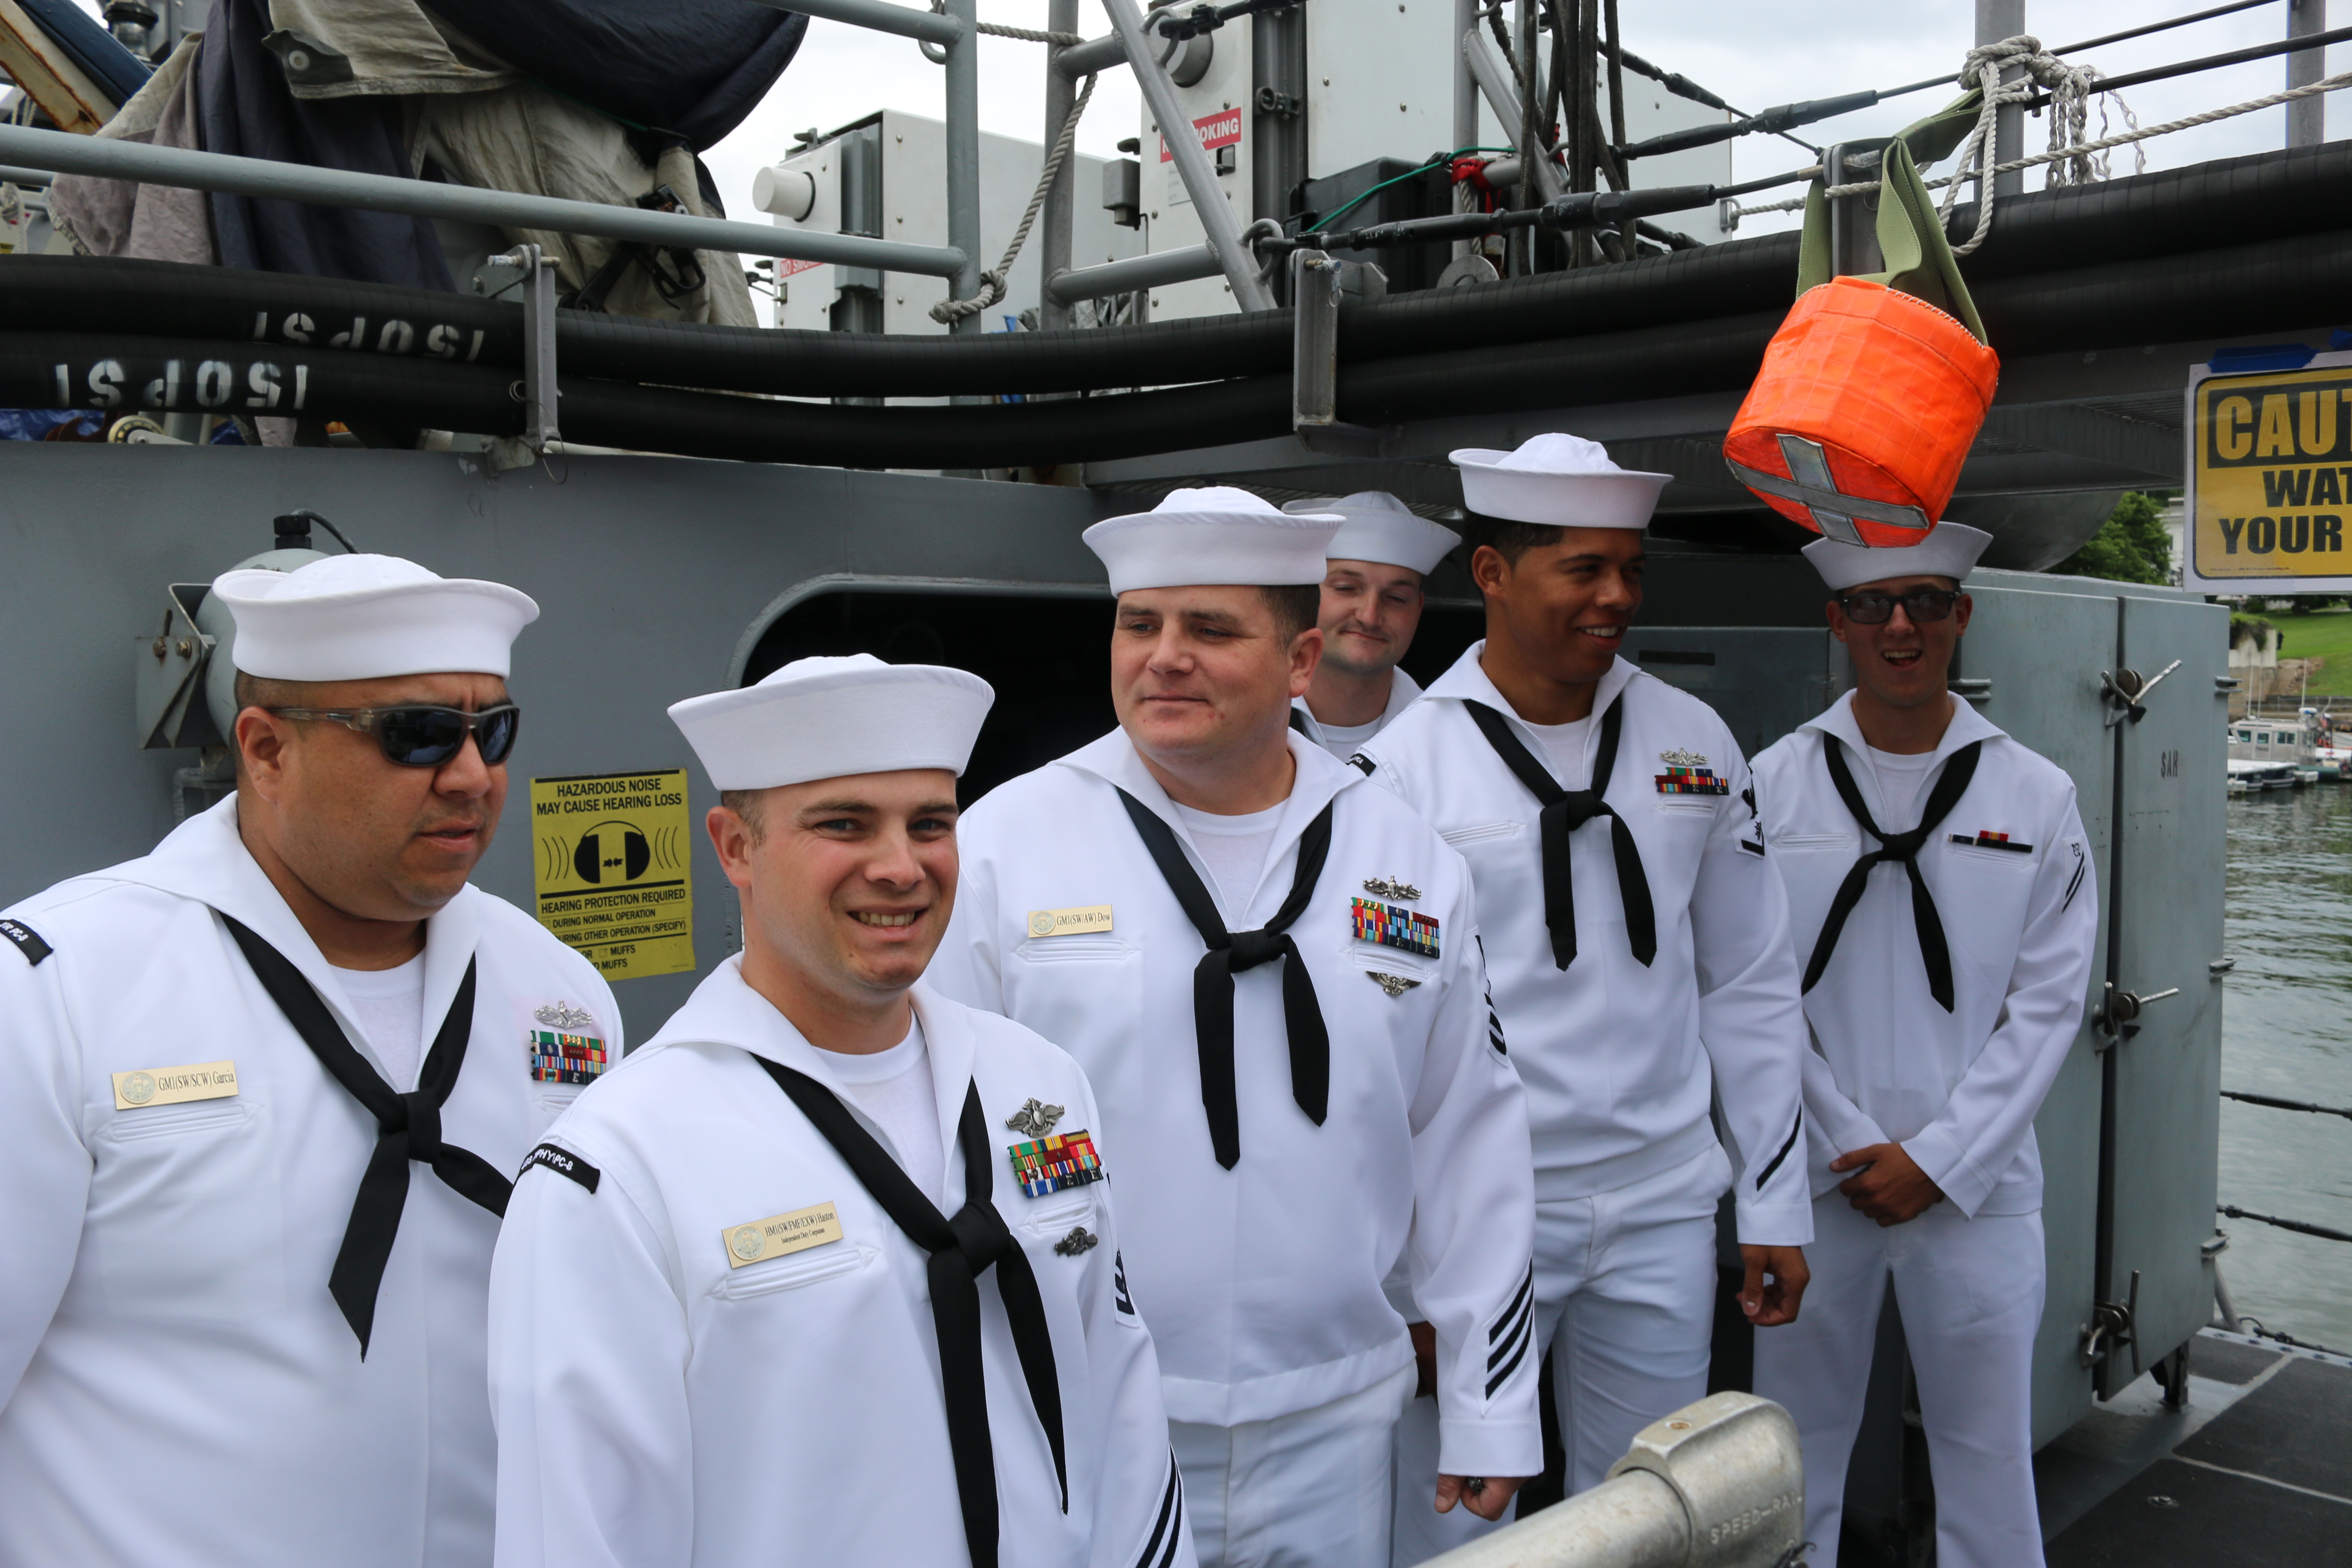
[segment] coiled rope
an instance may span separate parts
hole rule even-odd
[[[1089,74],[1064,122],[1061,132],[1042,169],[1040,180],[1010,243],[996,268],[981,273],[982,294],[969,299],[945,299],[930,306],[929,314],[933,321],[948,325],[991,308],[1004,299],[1009,275],[1047,195],[1073,145],[1076,130],[1098,79]]]
[[[1995,176],[2045,164],[2062,164],[2053,174],[2052,184],[2083,184],[2109,177],[2105,153],[2113,149],[2352,86],[2352,72],[2148,127],[2142,127],[2119,95],[2103,95],[2101,129],[2108,123],[2105,96],[2114,97],[2127,131],[2089,141],[2061,142],[2087,130],[2087,97],[2098,92],[2096,69],[2071,68],[2040,50],[2038,39],[2021,36],[1969,53],[1969,71],[1997,76],[2001,66],[2021,57],[2019,51],[1998,55],[2013,44],[2033,46],[2023,57],[2029,73],[2013,83],[1997,86],[2000,101],[1989,91],[1976,128],[1959,150],[1960,164],[1953,174],[1926,183],[1928,189],[1948,188],[1941,211],[1948,220],[1961,184],[1976,180],[1982,185],[1976,227],[1967,242],[1952,246],[1955,256],[1968,255],[1981,244],[1990,228]],[[2046,86],[2054,98],[2051,150],[1983,168],[1982,162],[1993,117],[2003,102],[2022,100]],[[1733,218],[1802,209],[1807,198],[1796,197],[1777,202],[1734,207]],[[1878,184],[1866,181],[1828,188],[1826,195],[1832,198],[1874,193]],[[2048,74],[2042,61],[2064,73],[2065,87]],[[2137,166],[2145,172],[2144,153]]]

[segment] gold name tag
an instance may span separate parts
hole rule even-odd
[[[1032,938],[1043,938],[1078,933],[1108,933],[1113,930],[1113,907],[1108,903],[1094,906],[1031,911],[1027,918],[1027,931]]]
[[[844,1235],[834,1203],[827,1203],[723,1229],[722,1240],[731,1269],[842,1239]]]
[[[231,1097],[239,1093],[234,1061],[225,1060],[209,1063],[112,1073],[115,1108],[120,1110]]]

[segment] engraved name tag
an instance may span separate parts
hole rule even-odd
[[[116,1110],[131,1110],[230,1097],[239,1093],[234,1060],[224,1060],[209,1063],[118,1072],[111,1075]]]
[[[721,1235],[730,1269],[842,1239],[844,1235],[834,1203],[826,1202],[803,1209],[725,1228]]]
[[[1030,911],[1027,920],[1027,932],[1033,938],[1043,938],[1078,933],[1108,933],[1113,931],[1113,913],[1111,904],[1100,904],[1093,906]]]

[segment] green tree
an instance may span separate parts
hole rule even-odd
[[[2153,584],[2166,584],[2170,579],[2169,539],[2163,520],[2163,504],[2157,497],[2140,492],[2126,492],[2099,531],[2069,558],[2049,569],[2051,573]]]

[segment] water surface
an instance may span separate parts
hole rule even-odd
[[[2352,785],[2325,784],[2231,800],[2228,806],[2226,952],[2238,962],[2225,986],[2222,1087],[2352,1109]],[[2222,1203],[2352,1232],[2352,1121],[2225,1101],[2221,1111],[2219,1194]],[[2243,1219],[2220,1219],[2231,1239],[2219,1264],[2240,1311],[2277,1331],[2338,1351],[2352,1351],[2352,1245],[2305,1237]]]

